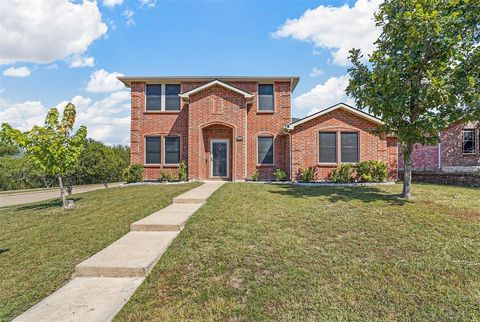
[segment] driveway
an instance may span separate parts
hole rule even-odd
[[[24,192],[18,191],[13,191],[10,193],[0,194],[0,207],[4,207],[16,205],[32,203],[56,198],[60,198],[60,193],[58,187],[53,189],[49,189],[29,191],[28,190]],[[105,189],[103,184],[94,184],[92,185],[86,185],[74,186],[72,194],[87,192],[101,189]],[[110,188],[112,187],[116,187],[121,183],[111,183],[107,186]]]

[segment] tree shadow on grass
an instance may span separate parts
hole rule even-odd
[[[24,206],[20,206],[16,208],[16,211],[33,210],[43,210],[51,208],[58,208],[62,207],[62,203],[61,199],[52,199],[54,200],[50,200],[43,202],[38,203],[30,204]],[[66,199],[72,200],[76,203],[81,200],[83,199],[79,197],[74,198],[70,197]]]
[[[376,187],[370,186],[340,187],[331,187],[325,186],[309,187],[289,185],[281,186],[281,190],[271,190],[270,192],[274,194],[278,194],[290,196],[296,198],[309,198],[322,196],[328,198],[329,201],[333,203],[341,201],[346,202],[352,200],[358,200],[367,203],[382,201],[393,205],[402,206],[411,202],[403,198],[398,194],[390,194]]]
[[[7,249],[1,249],[0,247],[0,255],[3,253],[7,252],[11,249],[5,248]]]

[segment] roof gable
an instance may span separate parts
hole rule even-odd
[[[243,95],[247,100],[248,101],[252,101],[254,96],[250,93],[235,87],[216,79],[212,81],[200,86],[188,91],[184,92],[178,95],[182,98],[187,101],[190,99],[190,95],[200,92],[209,88],[213,86],[218,85],[228,89],[239,94]]]
[[[321,116],[331,112],[335,110],[340,109],[344,110],[360,117],[370,121],[379,125],[384,125],[383,121],[374,116],[362,111],[355,108],[344,103],[339,103],[328,108],[310,115],[287,125],[286,128],[289,130],[293,130],[297,126],[304,123]]]

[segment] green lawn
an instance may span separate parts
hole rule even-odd
[[[203,208],[192,217],[141,287],[117,316],[117,321],[178,320],[296,320],[480,320],[480,189],[428,185],[414,185],[415,200],[405,203],[399,196],[401,185],[351,188],[319,187],[315,188],[253,184],[227,184],[214,194]]]
[[[0,321],[9,320],[21,313],[57,289],[70,278],[74,270],[75,265],[102,249],[129,231],[129,224],[166,206],[172,202],[172,198],[198,185],[198,183],[189,184],[161,186],[150,185],[108,189],[73,195],[77,208],[66,211],[61,208],[58,200],[0,209]]]

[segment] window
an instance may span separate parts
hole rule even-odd
[[[273,111],[274,109],[274,96],[273,85],[271,84],[259,84],[258,87],[258,110],[261,111]]]
[[[358,162],[358,133],[346,132],[341,132],[341,162],[347,162],[354,163]]]
[[[272,165],[273,163],[273,137],[258,137],[257,152],[257,160],[258,164],[265,165]]]
[[[180,85],[176,84],[166,84],[165,87],[165,110],[179,110],[180,108],[180,97],[178,96],[180,93]]]
[[[319,163],[337,163],[337,132],[319,132]]]
[[[475,129],[466,129],[462,130],[462,153],[467,154],[474,154],[475,152],[475,143],[476,145],[475,138]]]
[[[146,87],[146,110],[158,111],[161,110],[161,104],[162,86],[160,85],[147,84]]]
[[[161,162],[161,137],[146,137],[145,140],[145,163],[148,164],[160,164]]]
[[[165,164],[176,164],[180,163],[180,137],[176,136],[172,136],[170,137],[165,137]]]

